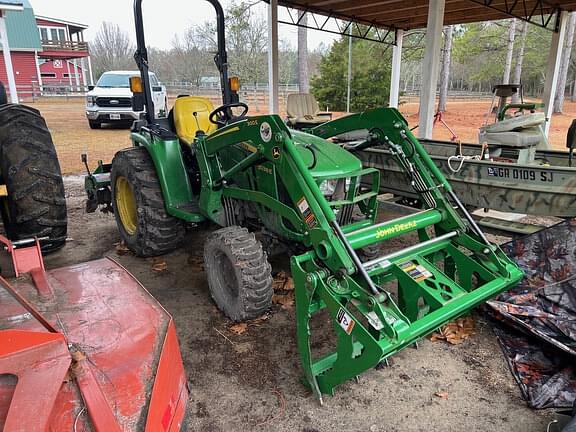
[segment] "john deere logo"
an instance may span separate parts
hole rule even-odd
[[[280,156],[280,149],[278,147],[274,147],[272,150],[272,154],[274,159],[278,159]]]
[[[260,126],[260,133],[261,137],[264,142],[268,142],[271,140],[272,136],[272,131],[270,126],[268,122],[263,122]]]

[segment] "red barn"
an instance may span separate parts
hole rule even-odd
[[[61,84],[68,84],[77,88],[85,88],[88,83],[88,75],[91,75],[91,71],[87,72],[90,68],[88,45],[84,40],[83,32],[88,26],[58,19],[36,16],[36,21],[42,45],[42,51],[38,53],[38,59],[41,84],[48,89],[52,83]]]
[[[4,12],[4,19],[10,51],[10,56],[17,92],[22,97],[47,93],[66,91],[83,91],[92,80],[91,68],[88,45],[84,40],[83,30],[88,29],[86,25],[48,17],[35,16],[31,5],[28,0],[15,0],[23,6],[23,10],[8,10]],[[0,58],[0,80],[7,83],[7,75],[4,54]]]

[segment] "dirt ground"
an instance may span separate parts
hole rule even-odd
[[[175,318],[185,365],[191,388],[188,416],[189,430],[212,432],[252,431],[309,432],[354,431],[386,432],[401,431],[468,431],[544,432],[552,414],[548,411],[530,410],[521,399],[520,392],[509,370],[491,329],[481,316],[475,315],[478,332],[462,344],[453,346],[442,342],[421,341],[419,349],[408,348],[393,357],[389,367],[365,372],[358,382],[349,382],[338,388],[334,397],[326,397],[324,407],[319,405],[302,383],[295,337],[294,310],[274,305],[267,320],[249,327],[245,333],[238,335],[231,331],[231,323],[218,311],[210,299],[201,256],[204,239],[212,227],[206,226],[191,229],[181,249],[158,259],[141,259],[128,254],[118,255],[115,246],[119,240],[113,216],[101,213],[85,214],[82,176],[68,176],[65,180],[69,213],[69,241],[65,248],[47,257],[47,267],[52,268],[111,255],[138,278]],[[155,273],[151,267],[160,260],[168,263],[166,272]],[[284,262],[275,262],[276,272],[286,267]],[[117,131],[102,131],[113,136]]]
[[[40,110],[45,117],[52,134],[58,153],[63,173],[68,174],[84,172],[84,168],[80,160],[80,155],[85,152],[94,167],[99,159],[109,162],[117,151],[130,145],[127,129],[111,127],[107,124],[102,130],[90,130],[84,112],[84,98],[64,100],[58,100],[53,99],[42,99],[30,105]],[[457,100],[448,102],[447,111],[444,115],[444,120],[456,133],[463,142],[477,142],[478,129],[483,123],[490,104],[489,98],[480,100]],[[553,116],[550,133],[550,139],[553,146],[559,149],[565,148],[566,133],[570,124],[576,116],[576,103],[565,102],[565,114],[558,114]],[[416,99],[412,98],[400,106],[400,111],[405,114],[410,125],[418,125],[418,103]],[[450,139],[451,135],[449,131],[440,125],[436,125],[434,131],[434,139]],[[264,112],[262,107],[257,114]]]

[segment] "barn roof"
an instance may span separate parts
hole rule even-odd
[[[0,4],[7,2],[20,3],[23,7],[23,11],[10,10],[6,11],[6,25],[9,45],[11,50],[36,50],[40,51],[42,47],[38,30],[33,10],[28,0],[0,0]]]

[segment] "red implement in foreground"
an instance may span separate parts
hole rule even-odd
[[[30,273],[16,279],[12,285],[0,276],[0,283],[5,289],[0,288],[0,429],[6,432],[23,431],[91,431],[104,432],[127,431],[179,431],[183,425],[188,395],[187,383],[174,324],[171,317],[128,271],[111,259],[107,258],[44,272],[39,245],[17,248],[0,235],[0,243],[6,245],[15,274]]]

